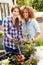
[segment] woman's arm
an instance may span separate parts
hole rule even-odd
[[[10,41],[12,38],[12,37],[9,33],[8,27],[9,29],[8,23],[9,23],[7,19],[7,18],[3,20],[3,24],[2,24],[4,35],[5,36],[9,38]]]
[[[37,21],[35,19],[34,24],[34,28],[36,32],[35,36],[34,34],[34,39],[40,38],[39,37],[41,32]]]
[[[40,34],[40,32],[37,32],[34,37],[34,39],[35,39],[39,38]]]

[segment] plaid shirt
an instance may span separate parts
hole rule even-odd
[[[8,39],[8,35],[11,35],[13,39],[14,38],[18,39],[22,38],[22,22],[20,20],[19,25],[20,27],[18,31],[17,30],[15,26],[13,26],[12,21],[12,17],[8,16],[10,17],[6,17],[3,21],[3,22],[2,26],[3,25],[4,37],[3,44],[7,47],[15,49],[16,47],[16,46],[13,42],[13,41]]]

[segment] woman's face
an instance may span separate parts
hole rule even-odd
[[[12,13],[13,15],[13,17],[17,18],[19,15],[19,9],[17,8],[15,8]]]
[[[27,9],[24,9],[23,13],[23,17],[26,19],[28,19],[29,15]]]

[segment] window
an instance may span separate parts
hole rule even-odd
[[[5,12],[6,14],[4,15],[8,16],[10,14],[9,11],[9,5],[7,4],[5,4],[5,10],[6,8]]]
[[[0,21],[1,19],[1,9],[0,11]]]
[[[2,2],[0,6],[1,6],[1,10],[2,20],[5,16],[5,12],[4,5]]]
[[[10,15],[9,8],[9,4],[7,3],[0,3],[0,19],[2,19],[7,16]]]

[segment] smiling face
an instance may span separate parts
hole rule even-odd
[[[19,15],[19,10],[20,9],[17,8],[13,9],[12,14],[14,18],[17,18]]]
[[[24,9],[23,14],[24,19],[28,19],[29,15],[27,9]]]

